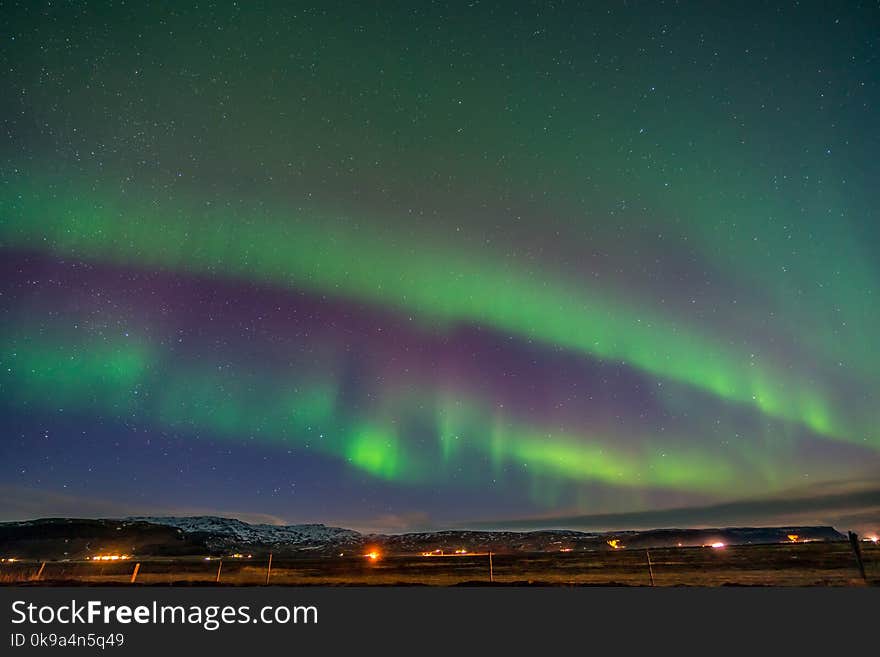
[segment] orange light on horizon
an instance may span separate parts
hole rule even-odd
[[[620,539],[612,539],[607,541],[607,544],[613,549],[622,549],[626,546],[621,545],[620,543]]]
[[[880,539],[877,535],[871,535],[866,537],[867,540],[871,542],[877,544]]]
[[[379,559],[380,555],[379,551],[374,550],[365,554],[364,556],[372,561],[375,561]]]
[[[130,555],[96,555],[90,558],[95,561],[112,561],[125,560],[130,559]]]
[[[795,534],[788,534],[787,537],[790,541],[794,543],[798,542],[799,538],[800,538],[799,535]]]
[[[711,548],[717,549],[724,548],[725,544],[722,542],[715,542],[710,545]]]

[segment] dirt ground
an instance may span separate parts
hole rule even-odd
[[[848,543],[810,543],[800,544],[730,546],[717,549],[699,547],[557,553],[496,554],[492,556],[492,579],[496,584],[613,585],[649,586],[652,582],[657,586],[711,586],[734,585],[794,586],[865,586],[857,569],[855,557]],[[267,558],[242,559],[220,558],[156,559],[134,557],[126,561],[105,563],[67,561],[47,562],[38,578],[41,562],[0,563],[0,584],[13,585],[107,584],[128,586],[136,563],[140,564],[135,582],[139,585],[191,585],[216,584],[219,567],[221,585],[265,585],[267,577]],[[488,584],[490,580],[489,555],[454,556],[382,555],[374,560],[358,554],[316,559],[274,559],[269,582],[276,585],[433,585]],[[862,543],[867,582],[871,585],[880,585],[880,545]]]

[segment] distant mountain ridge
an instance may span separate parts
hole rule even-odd
[[[633,548],[687,547],[723,543],[727,545],[760,544],[789,542],[794,535],[797,541],[841,541],[847,538],[832,527],[808,526],[696,529],[657,529],[640,531],[586,532],[571,530],[503,531],[454,530],[397,534],[362,534],[354,530],[317,524],[289,525],[250,524],[236,519],[210,516],[176,517],[135,516],[122,519],[80,519],[56,518],[0,523],[0,555],[22,558],[79,559],[102,553],[115,552],[154,556],[218,555],[240,552],[294,557],[325,556],[377,549],[388,554],[408,554],[439,551],[445,553],[463,550],[470,552],[492,551],[497,553],[596,550]]]
[[[124,519],[128,521],[143,522],[174,527],[188,533],[206,534],[216,537],[223,537],[226,541],[243,545],[263,544],[268,545],[281,545],[285,544],[308,547],[336,544],[344,545],[359,541],[361,534],[353,530],[319,524],[287,525],[249,524],[237,519],[209,516],[178,516],[164,517],[134,516]]]

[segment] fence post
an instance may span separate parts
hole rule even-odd
[[[220,581],[222,566],[223,562],[221,558],[219,563],[215,581],[217,583],[221,582]]]
[[[650,583],[651,587],[655,586],[654,576],[653,572],[652,563],[649,550],[646,549],[647,562],[650,579]]]
[[[494,582],[493,561],[493,556],[491,551],[490,550],[488,554],[489,560],[489,569],[490,583]]]
[[[35,578],[36,580],[40,580],[46,565],[46,564],[45,560],[41,565]]]
[[[266,586],[267,584],[268,586],[271,573],[272,561],[272,553],[270,552],[269,556],[267,572],[266,581]]]
[[[867,582],[866,574],[862,557],[861,548],[859,542],[859,538],[857,533],[850,531],[848,533],[850,544],[855,555],[856,560],[860,575],[863,581]]]
[[[130,583],[133,584],[135,583],[140,567],[140,562],[136,563],[132,574],[130,579]]]

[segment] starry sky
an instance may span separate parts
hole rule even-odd
[[[472,526],[585,528],[820,522],[861,529],[880,527],[880,276],[879,196],[880,8],[877,3],[581,2],[30,2],[0,2],[0,271],[0,518],[214,513],[270,522],[323,522],[380,531]]]

